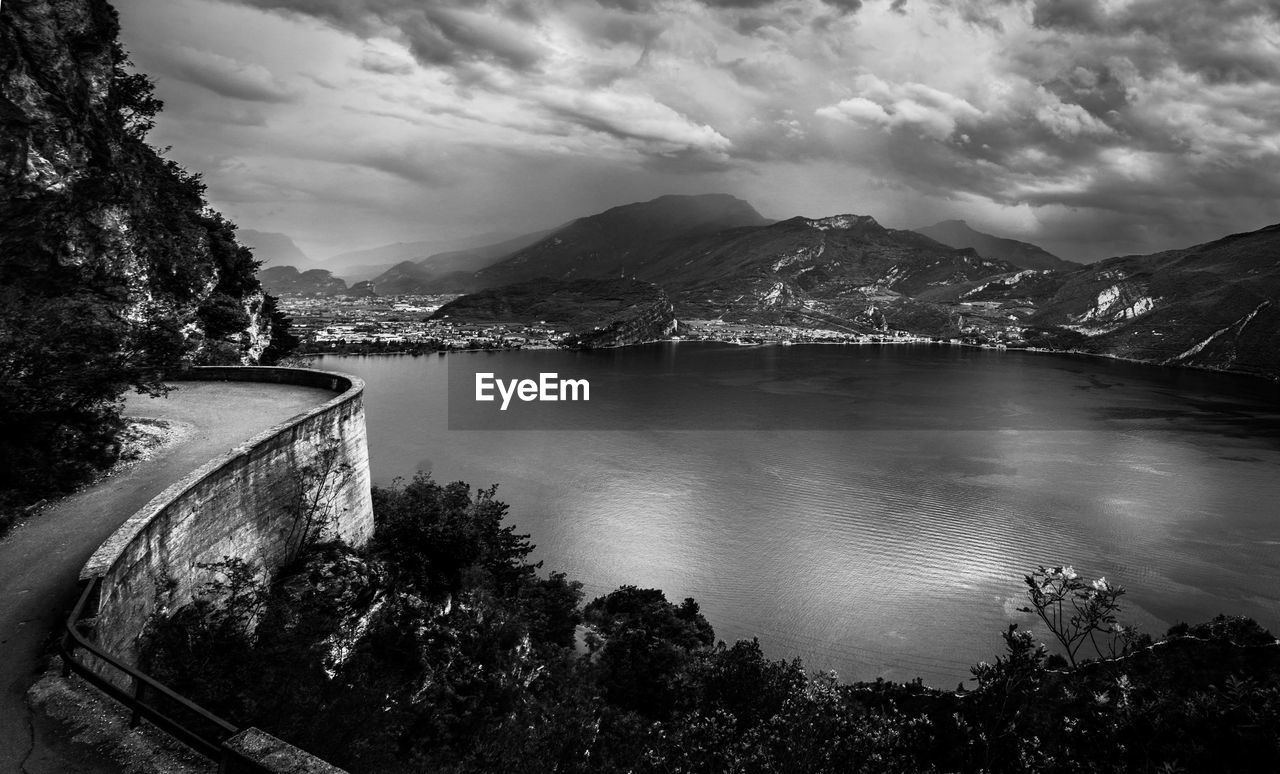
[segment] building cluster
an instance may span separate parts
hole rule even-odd
[[[413,352],[456,350],[558,348],[571,333],[546,324],[482,323],[430,319],[431,315],[455,295],[375,297],[306,297],[285,295],[280,300],[280,309],[292,318],[295,332],[302,340],[304,353]],[[755,323],[737,323],[714,319],[682,320],[675,339],[724,342],[745,345],[759,344],[840,343],[846,344],[943,342],[1000,348],[1025,346],[1021,321],[1030,311],[1010,307],[1007,302],[967,302],[956,306],[958,328],[946,337],[893,329],[869,331]]]
[[[515,323],[481,324],[429,319],[436,309],[456,296],[411,296],[360,298],[347,296],[321,297],[282,296],[279,309],[293,319],[293,329],[302,341],[302,351],[309,353],[334,352],[379,352],[445,350],[556,348],[569,333],[544,324],[526,325]]]

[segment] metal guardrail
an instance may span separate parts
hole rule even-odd
[[[64,678],[74,672],[131,711],[131,726],[135,726],[144,719],[215,762],[226,763],[228,758],[240,758],[235,753],[225,748],[223,743],[243,729],[213,714],[156,680],[98,648],[79,630],[85,608],[101,583],[98,577],[87,581],[78,601],[66,621],[61,643]],[[76,650],[84,650],[99,662],[106,664],[128,677],[131,683],[131,689],[123,688],[76,658]],[[173,709],[157,707],[153,701],[157,698],[164,700]],[[171,716],[175,711],[187,720],[181,720]]]

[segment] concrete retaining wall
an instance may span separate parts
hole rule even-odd
[[[372,536],[373,522],[362,382],[354,377],[305,369],[253,367],[209,367],[194,369],[183,378],[196,380],[261,381],[325,388],[335,392],[335,398],[267,430],[242,445],[214,459],[162,492],[123,524],[95,553],[81,572],[81,579],[101,578],[94,635],[98,646],[130,663],[137,663],[138,637],[158,604],[173,609],[189,603],[212,575],[197,565],[238,556],[268,575],[291,558],[301,538],[299,512],[307,509],[303,498],[321,491],[329,524],[322,537],[338,537],[353,545],[362,545]]]

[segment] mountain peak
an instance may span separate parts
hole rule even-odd
[[[614,207],[597,214],[583,218],[578,221],[625,221],[654,219],[665,226],[683,222],[694,224],[714,222],[735,225],[761,225],[768,222],[749,202],[726,193],[709,193],[705,194],[666,194],[647,201],[631,203]]]

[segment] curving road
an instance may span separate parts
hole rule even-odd
[[[54,504],[0,541],[0,774],[60,772],[91,774],[119,771],[87,747],[64,740],[51,722],[30,712],[24,694],[40,672],[49,641],[76,601],[78,571],[96,548],[116,527],[165,488],[216,455],[242,443],[271,426],[334,397],[327,390],[272,384],[181,382],[167,398],[154,399],[133,395],[127,400],[126,415],[174,420],[194,427],[184,438],[148,459]]]

